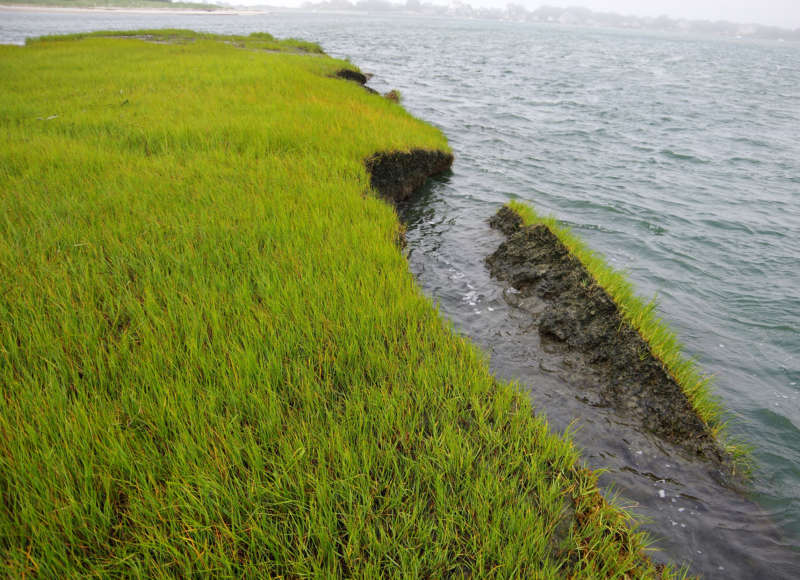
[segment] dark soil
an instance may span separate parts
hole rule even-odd
[[[728,459],[706,425],[699,418],[682,390],[651,352],[649,347],[636,330],[623,320],[616,305],[604,290],[596,284],[582,265],[545,225],[524,226],[516,213],[504,206],[490,221],[490,225],[504,233],[508,238],[486,261],[492,275],[515,289],[507,294],[509,303],[524,304],[526,298],[535,297],[540,304],[531,314],[542,344],[550,352],[557,352],[571,371],[568,379],[598,406],[611,407],[623,415],[640,423],[641,427],[697,456],[719,463],[727,463]]]
[[[371,185],[381,196],[395,202],[405,200],[415,191],[421,187],[430,176],[446,171],[451,167],[454,158],[452,154],[439,151],[416,149],[409,152],[396,152],[378,153],[365,160],[365,166],[371,178]]]
[[[369,77],[361,72],[349,69],[339,69],[334,75],[334,77],[349,81],[355,82],[362,86],[364,89],[373,94],[379,94],[378,92],[370,87],[366,86]]]
[[[365,85],[368,79],[365,75],[357,71],[349,69],[341,69],[335,73],[335,76],[342,79],[352,81],[362,85]]]

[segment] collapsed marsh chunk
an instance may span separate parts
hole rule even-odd
[[[546,304],[544,309],[532,314],[540,338],[566,355],[577,355],[580,362],[571,372],[572,380],[584,375],[584,383],[593,385],[600,402],[639,422],[641,427],[695,455],[721,465],[728,459],[708,427],[699,417],[683,391],[658,359],[654,357],[648,344],[623,317],[616,303],[594,280],[584,266],[545,224],[524,225],[521,216],[505,206],[490,221],[490,225],[508,237],[486,260],[491,275],[515,288],[522,298],[535,296]]]
[[[415,149],[408,152],[398,152],[378,153],[366,159],[365,164],[367,170],[370,175],[372,187],[382,196],[395,202],[405,200],[415,191],[422,186],[429,177],[444,172],[451,167],[454,159],[452,154],[436,150]]]
[[[394,89],[382,95],[388,100],[396,103],[400,103],[401,97],[400,93],[398,90]]]
[[[366,74],[350,69],[339,69],[332,77],[357,83],[370,94],[380,94],[376,90],[366,85],[367,81],[371,78],[372,74]]]
[[[355,82],[361,85],[365,85],[368,79],[363,73],[350,69],[342,69],[337,71],[334,76],[341,79]]]

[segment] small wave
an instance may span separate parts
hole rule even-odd
[[[744,164],[757,165],[761,165],[764,163],[760,160],[746,157],[733,157],[726,160],[731,164]]]
[[[795,332],[795,328],[791,326],[782,324],[772,324],[764,322],[759,319],[741,316],[730,316],[730,319],[740,325],[745,326],[767,330],[768,330],[774,333],[786,333],[790,336]]]
[[[687,161],[692,163],[703,164],[708,164],[709,160],[703,159],[690,154],[676,152],[670,149],[662,149],[660,152],[662,155],[668,158],[683,161]]]
[[[664,64],[677,64],[685,61],[687,57],[683,56],[674,56],[676,57],[667,58],[664,62]]]
[[[503,121],[520,122],[529,123],[530,119],[526,116],[522,114],[511,112],[496,113],[496,119]]]
[[[767,440],[771,439],[773,443],[777,443],[779,448],[783,448],[784,444],[789,442],[788,439],[793,440],[796,444],[800,444],[800,430],[790,418],[783,414],[779,406],[776,408],[758,408],[750,412],[750,416],[762,426],[762,434],[772,436]]]
[[[649,231],[654,235],[660,236],[665,234],[668,230],[660,225],[644,221],[641,225],[645,228],[645,229]]]
[[[714,219],[703,219],[698,222],[705,225],[713,229],[742,232],[751,235],[755,233],[746,223],[726,220]]]
[[[772,146],[768,142],[761,140],[748,137],[737,137],[730,140],[734,141],[732,142],[750,145],[755,147],[764,148],[769,148]]]

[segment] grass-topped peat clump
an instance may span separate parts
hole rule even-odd
[[[511,201],[489,221],[509,237],[487,260],[491,273],[520,291],[512,300],[518,301],[534,295],[544,304],[535,313],[538,330],[543,340],[561,345],[568,351],[583,354],[581,366],[572,359],[573,374],[583,387],[596,390],[601,404],[611,406],[640,421],[642,427],[700,456],[727,465],[737,450],[733,447],[723,448],[720,442],[721,409],[709,389],[710,378],[699,373],[694,362],[682,355],[682,348],[676,337],[655,313],[655,300],[645,304],[635,294],[632,284],[554,219],[539,216],[530,207]]]
[[[491,377],[482,355],[451,331],[417,287],[395,242],[398,226],[393,208],[373,194],[365,163],[375,152],[450,151],[443,136],[391,102],[332,76],[348,63],[295,51],[295,42],[257,51],[258,37],[233,38],[183,32],[137,31],[44,40],[0,49],[0,570],[7,577],[397,577],[646,577],[660,574],[643,555],[643,538],[629,529],[627,515],[604,501],[568,440],[553,436],[519,393]]]

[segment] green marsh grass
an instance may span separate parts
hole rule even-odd
[[[617,305],[624,319],[636,329],[649,346],[652,353],[681,387],[698,415],[710,428],[714,436],[722,442],[725,438],[725,423],[722,419],[724,411],[718,399],[712,392],[712,376],[703,374],[694,360],[684,354],[683,346],[664,320],[658,316],[656,297],[646,302],[636,295],[635,287],[625,275],[609,266],[604,257],[590,249],[582,240],[551,216],[540,216],[531,206],[513,200],[506,205],[521,217],[525,225],[544,224],[584,266],[599,286],[603,288]],[[746,471],[746,448],[728,441],[726,448],[738,461],[738,467]]]
[[[644,555],[646,544],[624,511],[604,500],[569,440],[552,434],[521,393],[491,377],[483,355],[453,332],[418,289],[396,244],[398,225],[395,212],[372,193],[362,160],[376,151],[449,148],[441,132],[412,118],[401,107],[352,83],[328,77],[349,64],[318,55],[296,54],[296,42],[256,51],[248,43],[277,42],[270,38],[231,39],[183,32],[135,31],[112,39],[103,34],[34,41],[24,47],[0,46],[0,485],[0,575],[11,577],[393,577],[652,577],[660,575]]]
[[[204,33],[181,29],[139,29],[126,31],[110,30],[37,37],[26,39],[27,45],[43,42],[69,42],[92,38],[125,38],[172,44],[191,43],[204,40],[222,42],[241,48],[279,52],[295,52],[320,55],[325,54],[319,44],[292,38],[278,39],[266,32],[257,32],[246,35],[228,35],[222,36],[210,33]],[[349,64],[341,62],[340,68],[353,68]]]

